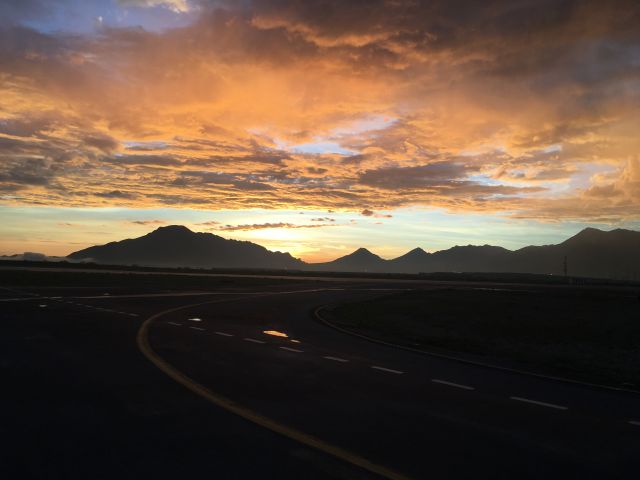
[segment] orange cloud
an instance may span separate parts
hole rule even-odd
[[[4,204],[73,206],[172,207],[208,209],[329,209],[364,213],[412,205],[444,208],[453,211],[500,212],[520,218],[620,219],[638,216],[638,139],[640,79],[637,73],[637,1],[583,2],[570,8],[536,1],[513,2],[369,2],[255,2],[209,7],[207,2],[153,1],[119,3],[199,11],[192,25],[154,33],[142,29],[105,27],[97,34],[69,35],[39,32],[20,23],[3,22],[0,31],[0,97],[0,198]]]
[[[213,229],[225,231],[247,231],[252,230],[275,229],[292,229],[321,228],[325,227],[338,226],[337,224],[295,224],[283,222],[278,222],[276,223],[248,224],[238,225],[227,225],[216,227]]]

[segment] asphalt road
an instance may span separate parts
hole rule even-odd
[[[396,284],[315,282],[285,285],[237,286],[196,294],[124,291],[109,295],[99,289],[49,289],[5,291],[0,294],[3,333],[0,339],[0,368],[4,389],[0,419],[0,477],[10,478],[193,478],[205,475],[215,478],[544,478],[637,478],[640,461],[640,395],[606,390],[513,373],[404,351],[340,333],[312,319],[311,312],[319,305],[379,295],[386,288],[405,288]]]

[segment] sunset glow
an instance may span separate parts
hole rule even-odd
[[[0,255],[31,250],[59,256],[89,245],[141,234],[171,222],[230,238],[245,239],[313,261],[332,259],[359,246],[371,246],[382,256],[394,256],[418,245],[428,250],[470,243],[489,243],[513,247],[559,240],[587,225],[637,228],[640,222],[640,8],[635,1],[579,2],[370,1],[366,2],[321,1],[105,0],[55,2],[5,1],[0,4],[0,218],[3,225]]]

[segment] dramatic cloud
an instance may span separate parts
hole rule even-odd
[[[66,2],[4,1],[0,9],[0,189],[4,204],[150,208],[166,206],[205,209],[309,209],[357,212],[380,219],[374,212],[412,205],[441,208],[457,212],[497,212],[517,218],[599,220],[616,221],[640,217],[640,197],[638,165],[640,114],[640,5],[637,1],[509,0],[364,1],[298,1],[118,0],[115,19],[78,30],[51,15]],[[109,20],[99,2],[85,2],[83,12]],[[142,25],[118,24],[125,10]],[[166,27],[172,18],[189,18],[189,22]]]
[[[392,215],[388,214],[380,214],[368,209],[364,209],[364,210],[360,212],[361,215],[369,217],[378,218],[392,218]]]
[[[160,220],[134,220],[129,222],[129,223],[137,225],[145,226],[152,225],[163,225],[167,223],[166,221]]]
[[[186,0],[117,0],[117,3],[125,7],[149,7],[160,6],[172,9],[172,10],[180,12],[189,10],[189,2]]]
[[[201,222],[196,224],[196,225],[201,226],[213,227],[218,225],[221,223],[217,221],[207,221],[205,222]]]
[[[320,228],[324,227],[339,226],[336,224],[296,224],[281,222],[276,223],[249,224],[239,225],[228,225],[220,226],[214,229],[225,231],[247,231],[252,230],[275,229],[289,229],[312,228]]]

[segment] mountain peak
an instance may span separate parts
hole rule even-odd
[[[608,233],[599,229],[591,227],[587,227],[582,230],[573,236],[561,243],[564,244],[572,244],[584,242],[590,242],[595,240],[601,238]]]
[[[168,233],[195,233],[185,226],[181,225],[169,225],[167,226],[160,227],[150,233],[154,234],[161,233],[161,234]]]
[[[420,247],[417,247],[402,255],[393,260],[412,260],[412,261],[420,259],[429,256],[430,254],[425,251],[421,248]]]
[[[640,240],[640,232],[621,228],[605,231],[596,228],[588,227],[561,243],[561,245],[570,246],[583,245],[602,244],[614,242],[630,242],[636,245]]]
[[[363,247],[359,247],[356,251],[346,256],[350,257],[371,258],[379,258],[379,257],[367,249]]]
[[[290,256],[277,252],[272,252],[257,244],[225,239],[210,233],[202,233],[194,232],[182,225],[171,225],[161,227],[143,236],[118,242],[112,242],[105,245],[92,247],[70,254],[69,259],[90,259],[97,263],[124,265],[132,265],[208,268],[260,268],[279,269],[300,268],[304,263]]]
[[[586,227],[573,237],[577,236],[581,236],[594,235],[605,233],[604,231],[597,228],[591,227]]]
[[[352,253],[325,264],[319,264],[327,267],[325,269],[329,270],[337,268],[344,271],[372,271],[376,269],[385,262],[382,258],[374,254],[365,248],[359,248]]]

